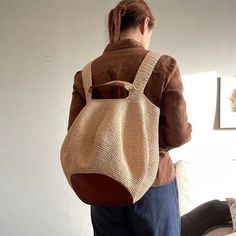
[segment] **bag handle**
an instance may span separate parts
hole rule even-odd
[[[85,93],[86,97],[86,101],[88,101],[92,99],[92,89],[95,88],[108,87],[113,86],[118,87],[122,87],[129,91],[135,90],[135,86],[131,83],[124,81],[118,80],[114,81],[110,81],[104,84],[92,85],[92,75],[91,66],[92,62],[91,62],[85,66],[82,71],[82,80]]]
[[[101,86],[107,85],[111,86],[113,83],[115,87],[116,86],[118,85],[117,82],[120,84],[123,84],[124,88],[131,92],[132,88],[136,88],[138,91],[143,93],[147,83],[149,79],[156,64],[162,55],[156,52],[149,51],[146,55],[143,61],[140,66],[138,71],[135,77],[133,84],[123,81],[114,81],[117,83],[115,85],[113,81],[104,84]],[[83,68],[82,73],[82,80],[85,93],[86,97],[86,101],[88,101],[92,99],[91,87],[93,87],[92,84],[92,75],[91,66],[92,62],[90,62]]]
[[[124,81],[116,80],[117,81],[112,81],[102,84],[95,85],[90,87],[89,91],[91,94],[92,89],[95,88],[110,87],[112,86],[117,87],[124,88],[129,91],[135,90],[135,86],[132,84],[128,82]]]
[[[160,58],[161,56],[162,55],[156,52],[150,51],[146,54],[146,55],[143,61],[140,66],[138,71],[136,75],[133,83],[135,87],[136,87],[138,91],[143,93],[147,83],[151,75],[156,64]]]

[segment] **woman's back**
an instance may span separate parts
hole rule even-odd
[[[153,185],[154,187],[163,185],[169,182],[175,178],[175,172],[174,167],[168,152],[169,149],[176,147],[187,141],[191,131],[191,127],[187,122],[187,118],[185,110],[185,102],[182,93],[182,83],[178,67],[176,61],[171,56],[163,55],[159,60],[155,67],[144,91],[144,93],[149,100],[161,109],[160,126],[160,135],[159,139],[160,147],[160,164],[158,175]],[[102,55],[92,61],[92,75],[93,85],[99,85],[114,80],[123,80],[132,83],[140,65],[148,50],[145,49],[142,44],[132,39],[124,39],[112,44],[108,44]],[[105,98],[119,98],[127,96],[127,92],[123,89],[118,90],[111,87],[94,90],[93,97],[98,99]],[[81,72],[78,72],[75,77],[75,86],[83,99],[79,100],[81,104],[74,104],[74,106],[83,107],[86,99],[83,86]],[[79,111],[78,109],[74,108],[72,102],[70,117],[76,117]],[[68,127],[72,124],[73,120],[71,118]],[[173,102],[175,99],[178,103],[178,106]]]
[[[175,59],[164,54],[158,61],[145,88],[144,93],[151,103],[152,103],[160,108],[159,131],[159,149],[160,157],[157,175],[152,187],[146,193],[137,203],[131,205],[118,208],[112,208],[92,206],[91,211],[92,221],[95,236],[115,235],[120,236],[142,235],[152,236],[156,235],[169,236],[176,236],[180,235],[180,219],[178,201],[178,193],[175,178],[175,172],[173,163],[169,155],[169,150],[182,145],[190,140],[191,126],[188,122],[186,111],[186,106],[183,94],[183,87],[179,69]],[[145,1],[141,0],[122,0],[115,8],[110,11],[108,22],[109,36],[110,41],[101,56],[93,60],[91,65],[93,86],[116,80],[120,80],[127,81],[132,83],[140,65],[148,51],[149,44],[155,23],[155,19]],[[74,79],[73,94],[68,125],[68,130],[77,116],[86,104],[86,99],[82,79],[82,74],[80,70],[76,74]],[[92,96],[97,99],[102,98],[121,98],[127,96],[127,92],[122,88],[117,89],[104,87],[94,87]]]

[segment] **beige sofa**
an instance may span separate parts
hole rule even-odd
[[[224,200],[228,197],[236,196],[235,180],[236,178],[236,161],[230,160],[208,161],[204,160],[186,161],[181,160],[176,163],[176,171],[179,194],[180,211],[182,215],[190,211],[196,207],[208,201],[214,200],[216,199],[220,200]],[[233,228],[229,227],[220,227],[215,229],[208,232],[205,236],[215,236],[236,235],[236,234],[229,234],[233,232]]]

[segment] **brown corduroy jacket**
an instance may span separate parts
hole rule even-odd
[[[175,59],[167,55],[162,55],[155,67],[145,89],[144,93],[150,101],[160,108],[159,135],[160,158],[158,171],[156,179],[152,187],[156,187],[164,185],[175,179],[175,171],[173,163],[169,155],[169,150],[181,146],[190,140],[191,126],[188,122],[186,111],[186,104],[183,95],[183,87],[179,69]],[[93,85],[96,85],[108,82],[114,80],[124,80],[132,83],[140,65],[148,51],[144,48],[142,44],[132,39],[125,39],[107,45],[102,55],[92,61],[92,73]],[[74,78],[72,97],[68,125],[68,130],[75,119],[86,103],[85,95],[82,82],[81,71],[78,71]],[[93,93],[96,98],[108,98],[114,95],[112,89],[101,89]]]

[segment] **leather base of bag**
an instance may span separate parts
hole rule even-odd
[[[90,205],[103,206],[111,206],[115,207],[129,205],[133,204],[133,200],[132,196],[126,188],[118,182],[111,178],[107,176],[98,174],[83,174],[79,173],[71,175],[71,181],[73,189],[79,198],[85,203]]]

